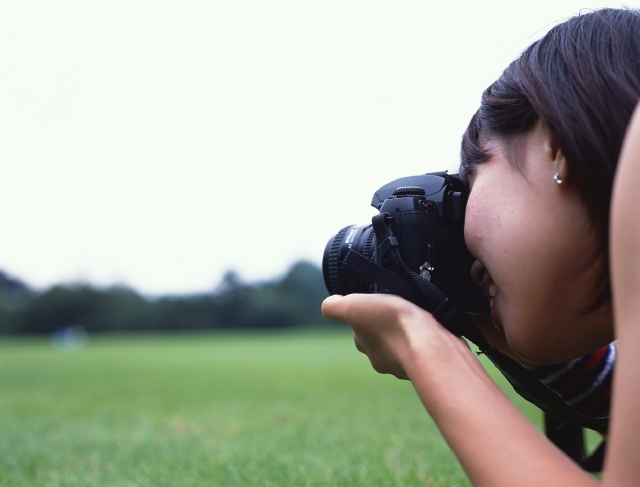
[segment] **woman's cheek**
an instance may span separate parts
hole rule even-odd
[[[467,247],[474,256],[478,257],[481,247],[483,236],[483,230],[484,226],[481,220],[480,215],[477,210],[477,206],[472,201],[471,197],[466,210],[465,217],[464,236]]]

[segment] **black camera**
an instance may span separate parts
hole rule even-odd
[[[401,256],[408,268],[434,284],[445,294],[456,308],[465,312],[483,314],[489,312],[489,303],[483,292],[471,280],[470,269],[474,259],[467,248],[464,239],[464,218],[468,192],[457,175],[450,175],[446,172],[436,172],[423,175],[400,178],[385,185],[375,192],[371,205],[382,213],[386,213]],[[348,251],[352,250],[380,266],[388,267],[371,225],[348,225],[330,239],[325,249],[323,260],[323,273],[325,284],[330,294],[373,293],[384,293],[388,291],[371,282],[344,263]]]

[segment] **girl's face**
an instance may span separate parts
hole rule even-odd
[[[603,261],[595,256],[596,240],[587,210],[567,174],[563,185],[557,185],[552,177],[562,165],[562,154],[554,149],[551,136],[540,122],[533,130],[519,140],[512,157],[517,157],[517,166],[507,159],[505,145],[497,140],[490,141],[487,147],[492,155],[488,161],[476,165],[469,177],[470,193],[466,212],[465,237],[468,247],[477,260],[472,269],[473,278],[489,297],[493,296],[491,314],[494,325],[505,334],[508,343],[515,353],[534,363],[554,363],[581,356],[613,340],[610,306],[606,305],[595,311],[589,309],[596,295],[596,284]]]

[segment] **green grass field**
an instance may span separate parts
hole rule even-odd
[[[334,329],[263,334],[203,333],[175,335],[149,335],[93,336],[86,348],[64,353],[54,349],[46,338],[0,340],[0,486],[328,486],[444,486],[469,485],[468,480],[419,401],[410,383],[374,373],[366,357],[355,351],[348,329]],[[536,409],[517,398],[516,402],[537,422],[541,418]]]

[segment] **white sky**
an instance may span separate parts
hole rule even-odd
[[[293,261],[302,257],[320,264],[326,241],[345,225],[370,221],[370,197],[378,187],[398,177],[458,167],[459,140],[485,89],[518,53],[555,23],[585,8],[620,6],[621,2],[560,0],[435,2],[431,1],[140,1],[2,0],[0,12],[0,268],[38,287],[78,280],[104,285],[123,282],[149,294],[198,292],[215,288],[225,270],[236,269],[245,280],[267,279],[283,273]]]

